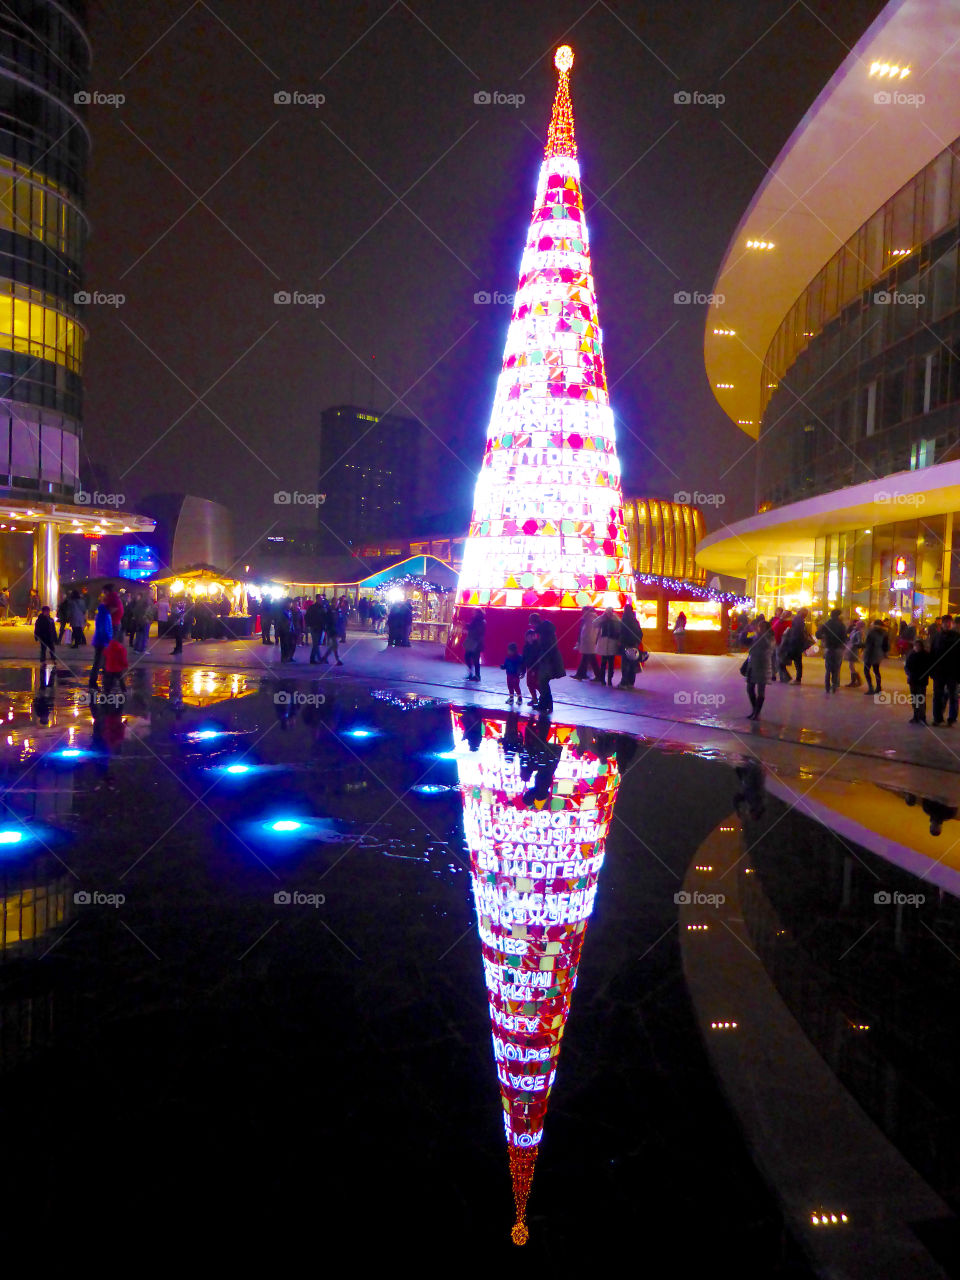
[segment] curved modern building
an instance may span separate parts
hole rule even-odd
[[[713,533],[699,543],[697,561],[704,569],[743,576],[763,613],[779,605],[922,618],[960,607],[960,561],[954,558],[954,516],[960,512],[960,294],[957,289],[960,218],[960,8],[946,0],[892,0],[859,41],[794,131],[741,220],[718,273],[705,334],[705,366],[719,403],[747,435],[756,439],[757,514]]]
[[[0,522],[0,585],[9,586],[16,603],[35,585],[46,603],[55,604],[58,591],[58,540],[61,532],[88,532],[93,536],[150,531],[154,523],[119,510],[122,496],[85,493],[80,474],[84,326],[80,317],[85,303],[82,266],[87,227],[84,205],[90,135],[84,120],[92,52],[85,28],[85,5],[77,0],[42,0],[26,4],[16,0],[0,7]],[[24,571],[23,534],[33,537],[32,574]]]

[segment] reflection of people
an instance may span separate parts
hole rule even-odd
[[[754,820],[761,818],[765,810],[766,801],[765,790],[765,777],[763,769],[759,762],[754,757],[746,757],[741,764],[737,766],[735,771],[739,782],[739,787],[734,797],[734,807],[738,815],[742,817],[748,814]]]
[[[956,806],[948,805],[934,799],[922,799],[921,807],[930,819],[930,834],[937,837],[941,834],[944,822],[956,818],[958,810]]]

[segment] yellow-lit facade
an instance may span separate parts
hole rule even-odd
[[[56,309],[54,298],[0,279],[0,348],[28,355],[60,365],[79,375],[82,371],[82,364],[84,331],[80,324]]]
[[[82,214],[61,188],[47,176],[29,170],[15,161],[2,159],[0,163],[0,230],[12,231],[43,243],[55,253],[76,262],[81,260],[85,234],[85,222]]]
[[[638,573],[658,575],[700,584],[705,581],[704,571],[696,566],[696,547],[705,534],[704,518],[700,509],[692,504],[648,498],[624,499],[624,513],[633,569]]]

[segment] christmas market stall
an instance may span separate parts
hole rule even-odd
[[[728,652],[729,618],[730,609],[751,606],[753,601],[736,594],[686,580],[652,574],[636,573],[636,610],[644,635],[644,646],[651,651],[677,651],[675,630],[680,613],[684,614],[685,622],[682,649],[686,653],[720,654]]]
[[[159,598],[166,595],[171,605],[171,621],[178,602],[184,601],[187,607],[186,622],[194,631],[195,638],[212,639],[238,639],[253,635],[253,618],[247,614],[245,584],[209,565],[194,565],[172,574],[151,579],[150,583]]]
[[[409,601],[413,608],[413,624],[410,639],[446,642],[453,611],[457,574],[449,565],[431,555],[421,555],[407,559],[371,575],[358,584],[358,597],[370,597],[390,608],[393,603]]]

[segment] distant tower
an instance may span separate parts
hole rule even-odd
[[[584,605],[621,608],[634,591],[622,505],[620,471],[606,379],[569,92],[572,49],[562,45],[555,56],[559,79],[487,440],[459,582],[456,621],[462,624],[478,606],[487,614],[487,644],[499,653],[499,641],[523,637],[519,624],[532,610],[551,610],[562,643]]]
[[[468,719],[467,713],[453,713],[457,764],[464,809],[464,833],[470,853],[470,870],[481,944],[497,1076],[499,1083],[516,1214],[512,1237],[517,1246],[527,1242],[526,1207],[586,932],[595,897],[620,779],[616,755],[603,750],[592,731],[541,721],[518,721],[512,739],[503,719]]]

